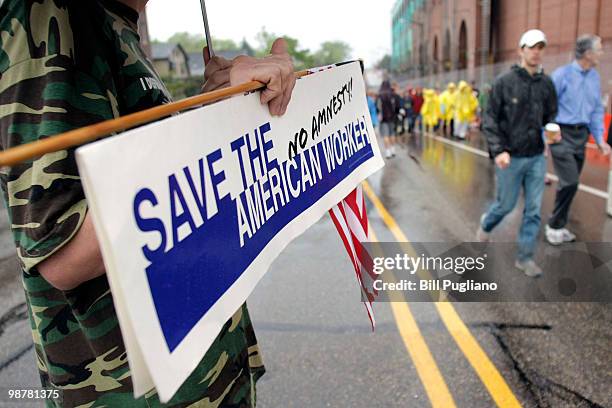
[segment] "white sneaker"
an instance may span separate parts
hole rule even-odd
[[[576,235],[571,232],[567,229],[566,228],[562,228],[561,231],[563,242],[572,242],[576,240]]]
[[[545,232],[546,240],[547,240],[549,244],[556,246],[560,245],[564,242],[563,229],[557,229],[551,228],[547,223],[545,227]],[[570,234],[569,231],[565,230]]]
[[[531,277],[537,277],[542,274],[542,270],[532,259],[522,262],[517,260],[515,263],[515,267],[520,270],[524,272],[526,276]]]
[[[390,159],[392,157],[390,149],[386,149],[385,153],[385,157],[386,159]]]

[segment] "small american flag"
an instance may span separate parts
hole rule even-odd
[[[362,245],[363,242],[369,242],[368,231],[368,221],[365,200],[361,185],[356,188],[347,197],[329,210],[330,215],[342,240],[346,250],[353,264],[358,282],[362,292],[365,306],[372,326],[373,331],[375,327],[375,320],[372,306],[372,302],[377,294],[373,287],[373,282],[375,278],[371,268],[363,264],[369,257]]]

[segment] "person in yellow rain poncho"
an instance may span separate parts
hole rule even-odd
[[[440,110],[439,98],[433,89],[425,89],[423,94],[424,96],[424,100],[421,112],[423,123],[424,131],[428,133],[432,132],[434,127],[438,124],[441,115]]]
[[[469,124],[475,117],[478,106],[478,101],[473,93],[472,89],[468,83],[464,81],[460,81],[455,101],[455,112],[454,135],[461,139],[465,139],[468,132]]]
[[[441,118],[443,122],[443,132],[444,136],[452,136],[454,127],[455,104],[457,92],[455,83],[451,82],[447,85],[447,89],[440,95],[440,104]]]

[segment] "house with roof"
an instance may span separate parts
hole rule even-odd
[[[205,67],[202,52],[190,52],[186,55],[188,56],[188,61],[190,73],[193,76],[198,76],[202,77],[204,75],[204,71]]]
[[[190,74],[193,76],[203,76],[204,74],[205,66],[202,52],[187,52]],[[230,60],[238,56],[239,55],[243,55],[244,53],[240,51],[233,51],[224,50],[216,52],[217,56]]]
[[[188,55],[180,44],[170,43],[151,43],[151,51],[153,64],[156,70],[161,77],[181,78],[188,78],[191,74],[189,66],[189,57]]]
[[[188,52],[188,60],[190,72],[191,76],[204,76],[205,65],[203,60],[203,56],[202,52]],[[240,55],[245,55],[254,56],[254,52],[250,46],[244,41],[243,41],[240,49],[236,50],[217,50],[215,54],[228,60],[231,60]]]

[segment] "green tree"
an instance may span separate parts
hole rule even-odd
[[[299,47],[299,41],[296,39],[291,37],[285,36],[284,38],[287,43],[288,49],[289,54],[293,57],[294,66],[296,70],[301,70],[309,68],[314,66],[314,62],[313,57],[309,49],[303,49]]]
[[[238,51],[239,47],[233,40],[229,39],[221,39],[212,37],[213,46],[215,51]]]
[[[268,32],[265,27],[262,27],[258,34],[257,32],[256,39],[259,45],[255,52],[256,56],[261,57],[266,55],[269,53],[274,40],[277,38],[275,34]]]
[[[348,60],[352,51],[350,46],[346,43],[342,41],[327,41],[323,43],[313,56],[313,61],[315,65],[320,66],[328,65]]]
[[[351,52],[351,48],[347,43],[340,41],[327,41],[321,44],[318,50],[313,53],[307,48],[301,47],[298,39],[287,36],[283,36],[287,43],[289,53],[292,57],[295,69],[300,70],[317,66],[328,65],[347,60],[350,56]],[[239,44],[230,39],[212,38],[214,51],[241,51],[247,54],[261,57],[269,54],[272,45],[275,39],[280,36],[267,31],[264,26],[256,36],[258,46],[255,50],[251,46],[245,39]],[[184,48],[186,52],[200,52],[206,43],[204,35],[185,32],[179,32],[172,35],[166,42],[178,43]],[[153,44],[161,41],[153,40]]]
[[[244,37],[240,45],[240,50],[244,52],[248,55],[250,56],[254,56],[255,55],[255,51],[252,47],[247,41]]]
[[[186,32],[178,32],[168,38],[167,42],[180,44],[186,52],[200,52],[207,43],[203,34],[194,34]],[[223,39],[212,37],[213,46],[215,51],[237,51],[240,49],[236,42],[230,39]],[[154,39],[153,43],[159,43],[160,41]]]
[[[379,69],[383,69],[389,71],[391,70],[391,58],[389,54],[387,54],[381,58],[376,64],[375,67]]]
[[[189,33],[187,32],[178,32],[169,37],[167,41],[169,43],[173,43],[180,44],[186,52],[200,52],[205,45],[206,42],[203,35]]]
[[[287,36],[283,36],[287,44],[288,52],[292,57],[295,69],[300,70],[312,67],[314,63],[313,56],[309,49],[301,48],[297,39]],[[259,46],[256,51],[256,56],[264,56],[269,54],[272,45],[275,39],[279,37],[276,34],[268,32],[263,26],[262,28],[256,37]]]

